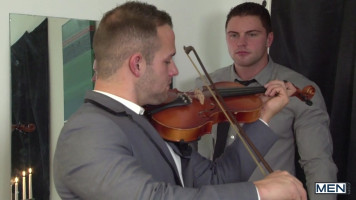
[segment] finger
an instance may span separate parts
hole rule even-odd
[[[285,95],[287,94],[286,90],[283,86],[279,85],[272,85],[268,87],[265,93],[265,95],[270,96],[278,96],[280,94]]]
[[[307,195],[305,190],[301,181],[300,181],[296,178],[294,176],[294,180],[296,184],[298,192],[299,192],[300,198],[300,199],[304,200],[307,200]]]
[[[295,88],[293,84],[291,82],[287,81],[288,82],[284,82],[285,85],[287,89],[291,89]]]
[[[293,96],[297,90],[298,89],[294,86],[295,85],[290,82],[286,81],[285,84],[288,96]]]
[[[271,97],[265,95],[261,95],[260,98],[261,99],[263,103],[267,102]]]
[[[267,88],[266,87],[265,95],[270,96],[271,96],[271,94],[275,89],[275,88],[279,86],[275,84],[269,84]]]
[[[291,177],[291,183],[294,184],[294,185],[296,189],[297,194],[295,194],[299,197],[297,199],[307,200],[307,195],[305,190],[301,181],[295,177],[289,174],[285,171],[286,173],[286,177],[287,175],[290,179]]]
[[[281,88],[286,90],[286,86],[284,82],[282,81],[277,80],[273,80],[273,81],[268,82],[270,83],[265,84],[266,91],[265,94],[270,94],[272,90],[273,91],[276,88]]]
[[[296,183],[296,186],[298,193],[299,198],[297,199],[306,200],[307,200],[307,195],[305,190],[303,186],[304,185],[298,185],[300,184]]]

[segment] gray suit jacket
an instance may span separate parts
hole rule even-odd
[[[312,99],[313,105],[309,106],[305,103],[295,97],[290,98],[289,104],[268,123],[271,128],[280,137],[264,157],[274,170],[286,170],[295,175],[295,144],[297,145],[300,158],[299,163],[303,169],[305,174],[309,198],[311,200],[332,200],[336,199],[336,195],[316,195],[314,191],[315,186],[315,182],[337,182],[337,168],[332,158],[333,148],[332,140],[329,128],[329,117],[325,105],[323,97],[319,88],[316,84],[297,72],[276,63],[270,58],[268,64],[259,74],[254,77],[258,83],[254,83],[248,86],[261,86],[272,80],[287,80],[291,82],[301,89],[308,85],[313,85],[316,90],[314,97]],[[203,155],[211,159],[214,151],[216,132],[216,125],[213,129],[213,134],[207,135],[200,140],[198,146],[198,151]],[[233,81],[238,77],[235,72],[232,65],[219,69],[212,73],[211,77],[214,82],[229,81]],[[251,176],[249,180],[256,180],[263,177],[259,170],[256,168]],[[228,146],[234,141],[235,135],[230,129],[227,141]],[[202,81],[197,78],[197,86],[202,86]]]
[[[236,140],[216,162],[212,162],[193,151],[181,152],[176,144],[168,143],[181,158],[184,187],[182,187],[174,160],[167,147],[167,143],[163,140],[145,117],[134,113],[120,103],[102,94],[91,91],[86,96],[87,102],[67,121],[62,130],[59,137],[54,158],[54,178],[56,189],[62,199],[126,199],[230,199],[257,199],[256,187],[250,182],[238,183],[242,181],[247,181],[256,165],[248,154],[240,141]],[[262,154],[266,153],[278,137],[265,125],[259,121],[244,128]]]

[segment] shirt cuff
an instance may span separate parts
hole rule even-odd
[[[265,125],[269,127],[268,123],[263,120],[260,118],[258,119],[265,124]]]
[[[260,198],[259,192],[256,186],[255,187],[257,192],[258,200],[262,200]],[[263,120],[262,119],[262,121],[263,121]]]

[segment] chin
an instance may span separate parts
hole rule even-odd
[[[150,104],[153,105],[157,105],[161,104],[166,103],[166,101],[168,98],[168,93],[166,92],[158,94],[157,94],[153,96],[151,96],[151,100]]]
[[[163,93],[160,97],[161,97],[160,100],[160,104],[163,103],[165,103],[168,98],[168,92]]]

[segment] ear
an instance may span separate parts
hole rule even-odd
[[[141,54],[137,53],[136,53],[132,55],[129,60],[129,65],[130,71],[135,75],[133,76],[139,77],[142,73],[143,62],[143,58]]]
[[[269,48],[272,44],[274,37],[274,36],[273,32],[269,32],[271,33],[268,33],[267,37],[266,46],[267,47]]]

